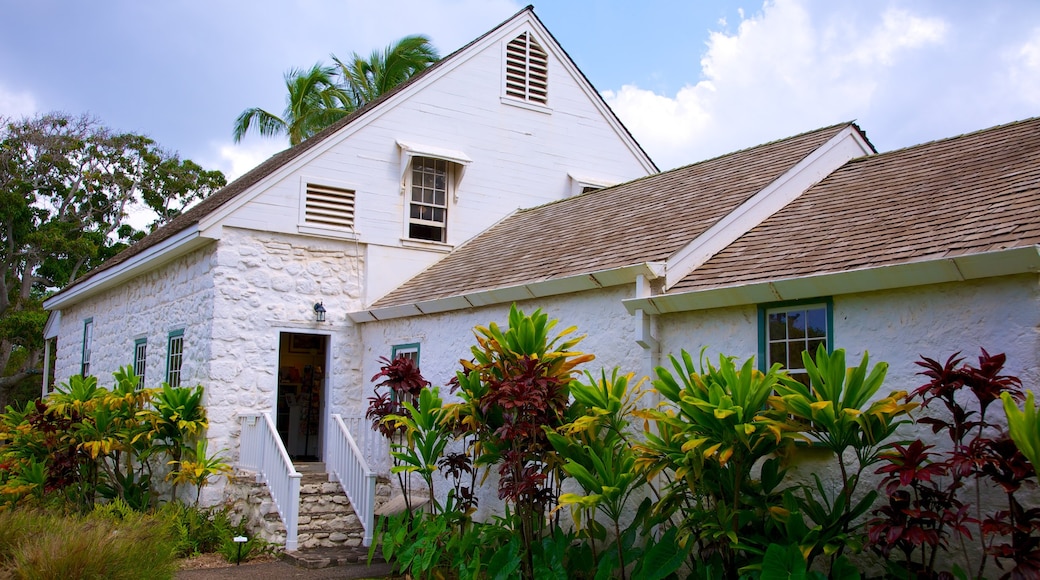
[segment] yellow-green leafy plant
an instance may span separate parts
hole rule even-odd
[[[1000,394],[1007,417],[1009,434],[1021,453],[1029,460],[1035,471],[1040,464],[1040,411],[1035,404],[1034,395],[1031,391],[1026,391],[1023,409],[1019,409],[1011,393],[1005,392]]]
[[[876,396],[884,381],[889,366],[884,361],[871,367],[866,352],[857,366],[846,368],[845,350],[837,349],[830,353],[821,344],[814,356],[803,351],[803,364],[809,379],[809,385],[793,380],[780,381],[769,405],[784,414],[777,419],[786,428],[795,428],[814,446],[831,451],[838,466],[842,481],[842,488],[835,493],[828,492],[817,474],[813,474],[816,486],[803,488],[797,498],[799,512],[786,508],[776,511],[788,531],[793,535],[809,566],[820,554],[835,557],[848,547],[857,552],[863,547],[865,537],[860,520],[879,496],[873,488],[858,498],[856,491],[864,470],[879,461],[879,454],[890,446],[890,439],[900,425],[908,422],[909,413],[918,404],[906,403],[906,391],[893,391],[880,398]],[[846,453],[851,449],[856,463],[849,465]],[[802,523],[800,516],[804,514],[812,521]]]
[[[178,461],[172,461],[168,462],[173,468],[167,477],[167,481],[172,481],[175,485],[188,484],[196,487],[195,506],[199,504],[202,490],[212,479],[232,473],[232,467],[226,461],[223,455],[218,453],[213,455],[209,455],[207,441],[204,437],[197,440],[193,452],[189,454],[182,454],[182,459]]]
[[[599,378],[586,372],[587,382],[571,382],[570,391],[574,401],[575,418],[555,431],[545,428],[550,443],[563,460],[562,469],[581,486],[583,493],[565,493],[558,498],[559,508],[569,507],[572,511],[575,527],[589,542],[595,560],[601,569],[609,564],[597,556],[596,541],[606,536],[606,531],[596,519],[596,513],[602,514],[613,525],[614,552],[617,556],[616,567],[622,578],[626,577],[627,562],[623,542],[621,522],[632,497],[646,481],[643,473],[635,468],[637,455],[628,431],[630,418],[639,397],[639,385],[629,386],[632,375],[621,375],[616,368],[609,377],[602,371]]]
[[[660,475],[668,483],[657,509],[662,515],[680,519],[678,541],[692,551],[709,573],[736,579],[747,566],[758,563],[775,531],[771,529],[770,508],[780,504],[779,485],[785,477],[781,458],[794,440],[794,428],[784,423],[785,413],[768,407],[766,402],[785,377],[778,364],[764,373],[755,368],[753,358],[738,367],[732,357],[720,356],[718,367],[706,361],[697,366],[688,352],[682,351],[680,359],[670,355],[672,370],[658,366],[654,386],[663,399],[658,408],[637,412],[648,421],[644,444],[638,445],[639,457],[636,464],[649,480]]]

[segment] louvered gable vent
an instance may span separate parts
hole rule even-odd
[[[548,61],[547,54],[529,32],[525,32],[508,43],[506,51],[506,95],[512,97],[544,105],[548,104]]]
[[[305,215],[305,223],[326,226],[352,228],[354,224],[354,210],[355,192],[350,190],[312,184],[308,184],[306,192]]]

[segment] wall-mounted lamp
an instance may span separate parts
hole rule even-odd
[[[316,315],[316,322],[325,322],[326,309],[324,307],[322,301],[314,305],[313,309]]]

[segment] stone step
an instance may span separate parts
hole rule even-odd
[[[361,546],[345,546],[341,547],[304,549],[283,553],[283,559],[301,568],[317,569],[354,564],[365,564],[369,557],[369,549]],[[381,550],[377,547],[372,554],[371,569],[371,577],[387,577],[392,571],[383,558]]]

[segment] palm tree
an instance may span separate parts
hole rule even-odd
[[[267,137],[284,133],[288,135],[291,145],[295,145],[353,111],[354,107],[344,91],[333,80],[337,70],[333,67],[326,67],[318,63],[308,70],[292,69],[284,76],[288,93],[286,107],[281,117],[260,108],[251,108],[242,112],[236,120],[233,133],[234,141],[239,142],[250,129],[255,126],[260,135]]]
[[[366,59],[355,53],[345,62],[334,55],[330,56],[338,67],[341,88],[346,92],[357,109],[388,92],[415,74],[424,70],[439,60],[438,52],[432,45],[428,37],[421,35],[410,35],[385,48],[383,52],[375,51]]]
[[[239,142],[251,128],[255,127],[261,136],[272,136],[284,133],[288,135],[291,145],[295,145],[382,95],[439,60],[439,55],[426,36],[411,34],[388,46],[382,53],[374,51],[367,60],[355,53],[345,62],[332,55],[336,65],[326,67],[318,63],[308,70],[293,69],[286,73],[285,80],[288,93],[286,107],[281,117],[260,108],[251,108],[242,112],[236,120],[233,133],[234,141]]]

